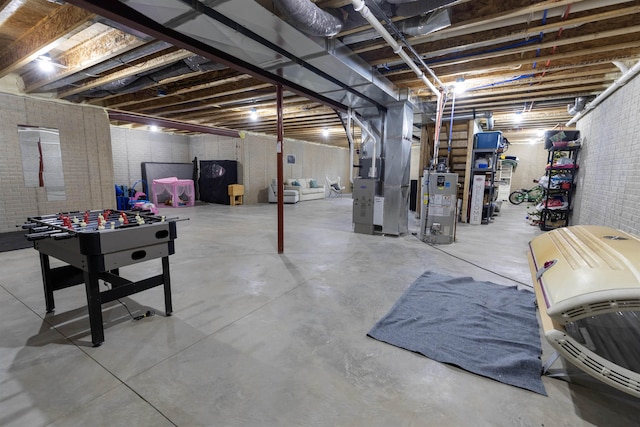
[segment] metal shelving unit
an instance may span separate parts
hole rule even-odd
[[[545,191],[539,225],[542,230],[548,230],[569,226],[572,211],[573,195],[576,188],[576,176],[579,167],[578,162],[578,154],[580,149],[580,145],[573,146],[555,147],[549,148],[545,176],[548,178],[546,183],[543,187]]]

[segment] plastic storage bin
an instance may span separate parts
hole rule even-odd
[[[557,148],[561,148],[568,145],[568,142],[578,140],[580,137],[580,131],[576,130],[551,130],[545,132],[545,149]]]
[[[497,149],[501,147],[503,143],[502,133],[499,131],[495,131],[491,132],[480,132],[475,134],[474,139],[474,149]]]

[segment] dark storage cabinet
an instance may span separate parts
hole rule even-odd
[[[228,190],[229,184],[238,184],[238,162],[231,160],[201,160],[200,165],[199,192],[201,200],[205,202],[230,205],[230,200]]]

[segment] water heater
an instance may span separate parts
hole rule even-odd
[[[446,244],[453,243],[455,235],[455,228],[457,217],[457,197],[458,175],[454,173],[440,173],[426,170],[422,180],[421,192],[422,196],[421,206],[420,239],[425,242],[435,244]]]

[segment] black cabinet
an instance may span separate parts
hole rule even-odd
[[[567,145],[563,146],[553,146],[549,148],[544,180],[541,184],[544,190],[544,196],[541,203],[540,220],[539,225],[542,230],[549,230],[561,227],[565,227],[569,225],[573,206],[572,206],[576,185],[576,176],[579,168],[578,159],[578,154],[580,149],[580,145]]]
[[[230,205],[230,199],[227,191],[229,184],[238,184],[238,162],[233,160],[200,160],[200,175],[198,183],[199,187],[200,200],[206,202]]]

